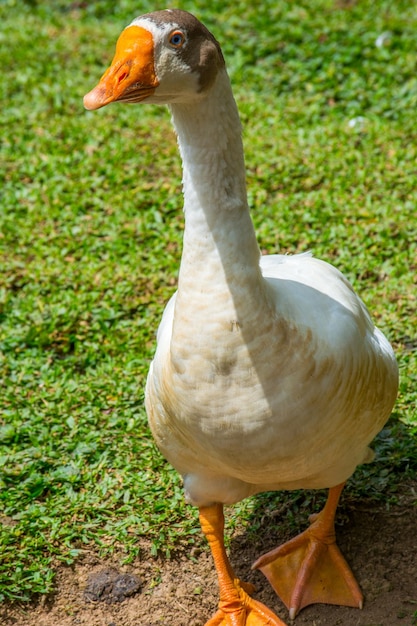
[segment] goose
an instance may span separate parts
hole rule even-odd
[[[252,567],[260,569],[288,608],[291,620],[303,607],[316,602],[362,607],[363,597],[354,575],[337,546],[334,521],[337,505],[345,483],[359,464],[373,460],[369,444],[388,419],[397,395],[398,371],[394,352],[384,335],[375,327],[366,308],[345,277],[335,267],[308,254],[261,256],[247,204],[244,157],[239,116],[220,45],[206,27],[192,14],[174,8],[139,16],[121,32],[112,63],[95,87],[84,98],[85,109],[94,110],[113,102],[167,104],[170,110],[182,160],[185,227],[177,291],[167,304],[157,333],[157,345],[146,383],[145,403],[151,430],[160,451],[182,476],[186,501],[199,508],[200,523],[211,550],[219,586],[219,607],[206,626],[239,626],[286,625],[272,610],[253,598],[254,586],[239,579],[233,571],[224,544],[224,506],[265,491],[328,488],[328,498],[322,511],[310,517],[310,526],[301,534],[259,558]]]

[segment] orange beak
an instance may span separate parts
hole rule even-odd
[[[95,88],[84,96],[84,107],[89,110],[94,110],[116,101],[139,102],[152,95],[159,84],[155,74],[154,55],[154,44],[152,34],[146,29],[134,25],[126,28],[120,36],[117,42],[115,55],[110,67],[106,71]]]

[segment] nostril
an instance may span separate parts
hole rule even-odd
[[[119,84],[124,80],[126,79],[129,74],[130,73],[126,71],[124,72],[123,72],[119,75],[117,81],[118,79],[118,84]]]

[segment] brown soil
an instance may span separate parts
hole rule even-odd
[[[94,553],[87,554],[71,568],[58,569],[56,593],[33,606],[8,606],[0,608],[0,625],[8,626],[203,626],[216,609],[218,599],[216,578],[209,553],[202,550],[170,560],[152,559],[137,562],[128,567],[120,567],[118,562],[100,561]],[[415,626],[417,622],[417,517],[416,495],[417,481],[396,507],[363,503],[344,507],[345,523],[337,528],[338,543],[355,573],[365,595],[365,604],[363,610],[331,606],[315,605],[306,608],[296,618],[294,626],[308,625],[315,626]],[[244,533],[233,538],[230,550],[230,556],[237,573],[245,580],[253,582],[259,591],[255,596],[289,623],[288,613],[260,573],[250,571],[250,565],[257,556],[288,537],[271,536],[266,521],[254,540]],[[141,585],[139,591],[120,602],[112,603],[88,601],[88,585],[104,568],[116,568],[119,572],[133,574]]]

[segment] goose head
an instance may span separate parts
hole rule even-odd
[[[189,103],[203,97],[211,87],[220,69],[224,67],[224,59],[219,45],[213,36],[203,24],[188,12],[180,10],[163,10],[150,13],[137,18],[123,31],[117,42],[115,55],[111,64],[101,78],[97,86],[84,96],[84,107],[89,110],[95,110],[113,102],[123,102],[136,103],[144,101],[158,104]]]

